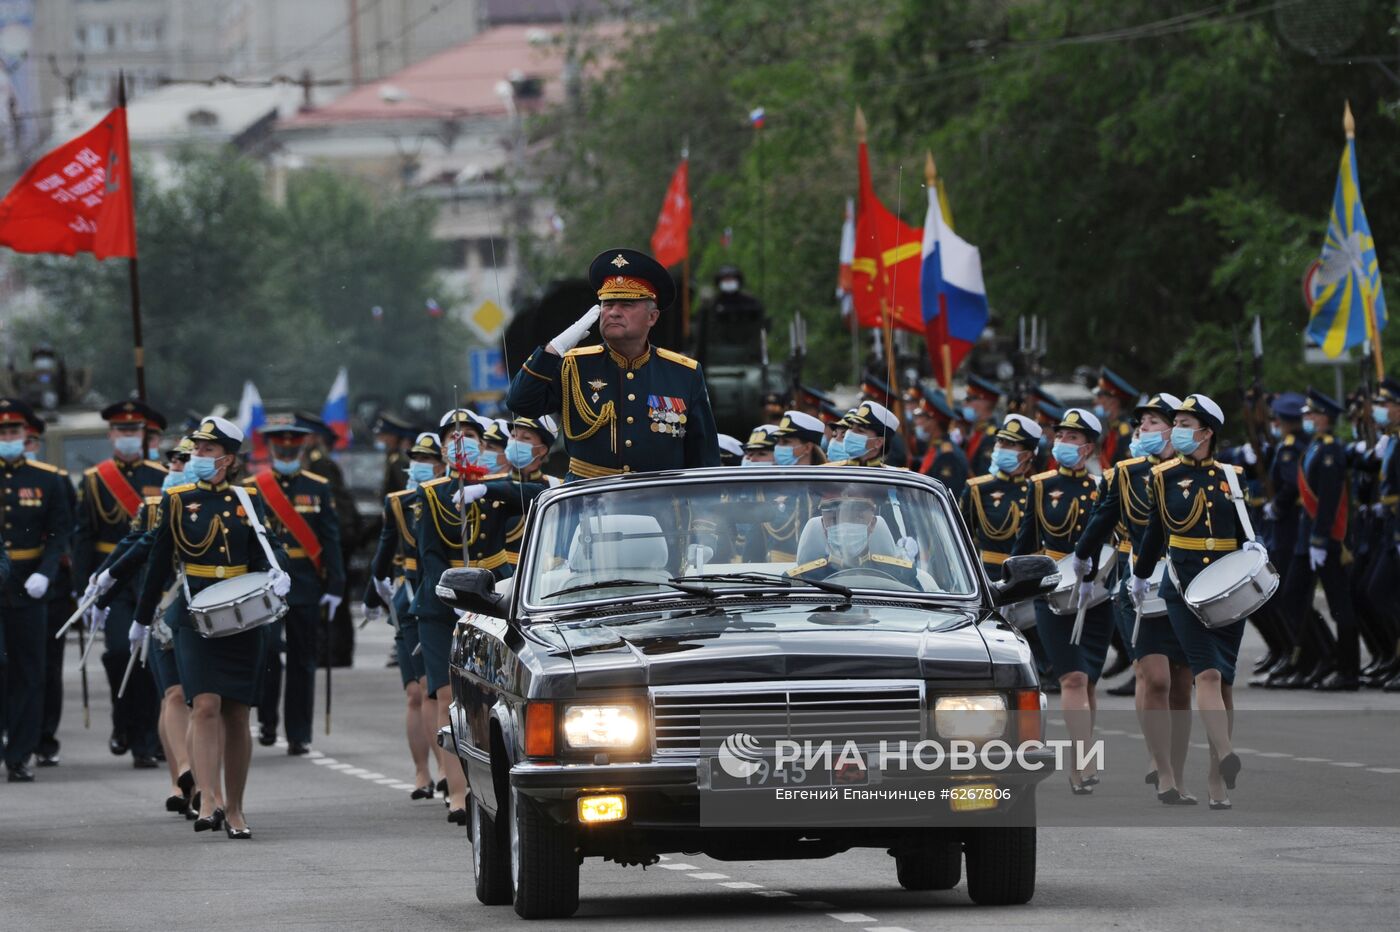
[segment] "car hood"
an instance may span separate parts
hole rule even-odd
[[[571,656],[581,689],[642,687],[659,685],[796,678],[895,678],[949,680],[984,680],[992,677],[990,654],[976,623],[985,614],[982,610],[859,603],[851,606],[812,604],[629,614],[542,626],[533,631],[554,653]]]

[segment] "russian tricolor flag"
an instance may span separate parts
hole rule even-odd
[[[266,419],[263,403],[255,384],[250,380],[244,383],[237,416],[237,425],[243,430],[245,437],[252,441],[252,459],[254,463],[263,463],[267,458],[264,438],[259,430],[265,423]]]
[[[348,374],[346,367],[341,366],[323,406],[321,417],[334,431],[337,437],[335,449],[345,449],[349,445],[351,438],[349,419]]]
[[[928,205],[923,233],[921,284],[921,308],[926,340],[939,383],[946,387],[951,377],[980,336],[988,321],[989,307],[978,248],[964,241],[945,222],[936,185],[928,188]],[[944,371],[946,344],[948,371]]]

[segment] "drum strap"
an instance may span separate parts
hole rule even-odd
[[[1222,464],[1240,525],[1244,532],[1246,539],[1251,541],[1255,540],[1255,533],[1245,505],[1245,499],[1241,490],[1236,470],[1228,464]]]
[[[275,570],[282,569],[267,539],[265,529],[247,491],[243,486],[235,484],[230,487],[245,511],[249,523],[253,528],[269,564],[269,569]]]

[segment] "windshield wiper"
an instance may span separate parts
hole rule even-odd
[[[842,596],[848,602],[852,599],[853,590],[843,585],[822,580],[816,580],[799,577],[789,577],[784,575],[760,572],[749,571],[733,573],[712,573],[688,575],[674,578],[683,581],[734,581],[777,582],[788,588],[795,584],[801,584]]]
[[[564,589],[549,593],[541,598],[550,598],[570,594],[607,588],[639,586],[666,586],[694,596],[705,598],[713,598],[715,594],[711,588],[697,585],[688,585],[682,582],[673,581],[642,580],[624,578],[620,579],[601,580]]]

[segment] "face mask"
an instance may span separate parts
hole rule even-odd
[[[445,446],[446,461],[450,463],[462,462],[471,465],[476,464],[480,454],[479,442],[475,438],[469,437],[450,439]]]
[[[794,448],[787,446],[779,446],[775,448],[775,463],[779,466],[791,466],[795,465],[797,459]]]
[[[961,407],[959,413],[962,418],[970,423],[976,423],[977,419],[977,414],[975,410],[971,405]]]
[[[927,428],[921,425],[915,425],[915,434],[918,440],[922,442],[927,442],[930,438],[930,433]]]
[[[191,456],[184,471],[190,481],[203,481],[207,482],[215,475],[218,470],[215,457],[201,456]]]
[[[485,469],[489,472],[495,472],[500,468],[502,456],[501,452],[490,450],[479,452],[476,462],[477,465]]]
[[[24,440],[13,440],[11,441],[0,441],[0,458],[7,460],[16,460],[22,458],[24,451]]]
[[[146,452],[147,458],[153,461],[158,461],[160,457],[160,451],[159,447],[149,447]]]
[[[387,443],[380,440],[375,440],[373,445],[375,450],[379,452],[383,452],[387,451]]]
[[[1056,442],[1052,449],[1052,454],[1057,462],[1064,467],[1071,469],[1078,467],[1081,461],[1081,454],[1080,445],[1066,442]]]
[[[820,447],[824,454],[829,453],[830,441],[830,437],[824,434],[820,441]]]
[[[1172,445],[1176,451],[1184,456],[1190,456],[1200,445],[1200,441],[1195,438],[1195,429],[1183,427],[1174,427],[1171,432]]]
[[[300,468],[301,464],[299,459],[282,459],[273,457],[272,461],[272,465],[275,471],[281,475],[288,476],[295,474]]]
[[[725,279],[720,281],[719,286],[720,291],[727,293],[736,293],[739,289],[739,282],[734,279]]]
[[[119,454],[125,457],[134,457],[143,454],[144,442],[140,436],[118,436],[114,441],[114,450]]]
[[[512,438],[507,444],[505,455],[508,462],[516,469],[522,470],[534,460],[533,445]]]
[[[1283,431],[1281,426],[1277,424],[1270,424],[1269,431],[1270,435],[1275,439],[1281,439],[1283,436]]]
[[[839,563],[850,563],[856,561],[868,549],[869,529],[865,524],[847,523],[837,523],[828,528],[826,534],[830,555]]]
[[[846,459],[855,460],[862,458],[867,450],[869,438],[862,434],[858,434],[852,431],[847,433],[844,439],[843,450]]]
[[[183,472],[176,472],[172,471],[167,474],[162,483],[162,491],[167,491],[171,488],[179,485],[186,484],[189,480]]]
[[[962,446],[964,441],[964,435],[960,428],[953,427],[949,433],[949,440],[957,446]]]
[[[829,442],[826,451],[828,461],[840,461],[846,459],[844,443],[844,437],[840,438],[832,438]]]
[[[1095,404],[1093,408],[1093,413],[1101,420],[1106,420],[1108,416],[1106,409],[1102,404]]]
[[[1020,466],[1020,455],[1016,450],[1002,449],[993,449],[991,456],[991,464],[993,471],[998,471],[1009,475],[1015,472]]]
[[[1166,448],[1166,432],[1158,431],[1140,434],[1139,446],[1142,452],[1138,455],[1158,455]]]
[[[1315,434],[1317,430],[1315,421],[1309,420],[1304,420],[1302,423],[1302,427],[1303,433],[1310,436]]]
[[[1390,424],[1389,408],[1378,406],[1372,406],[1372,417],[1376,425],[1384,428]]]
[[[1146,455],[1143,450],[1139,439],[1135,437],[1130,440],[1129,447],[1130,455],[1135,458],[1144,456]]]
[[[763,464],[752,460],[745,456],[741,461],[740,466],[745,467],[758,466]]]
[[[410,480],[419,484],[421,484],[431,480],[435,476],[434,464],[426,462],[421,462],[415,461],[410,463],[407,472]]]

